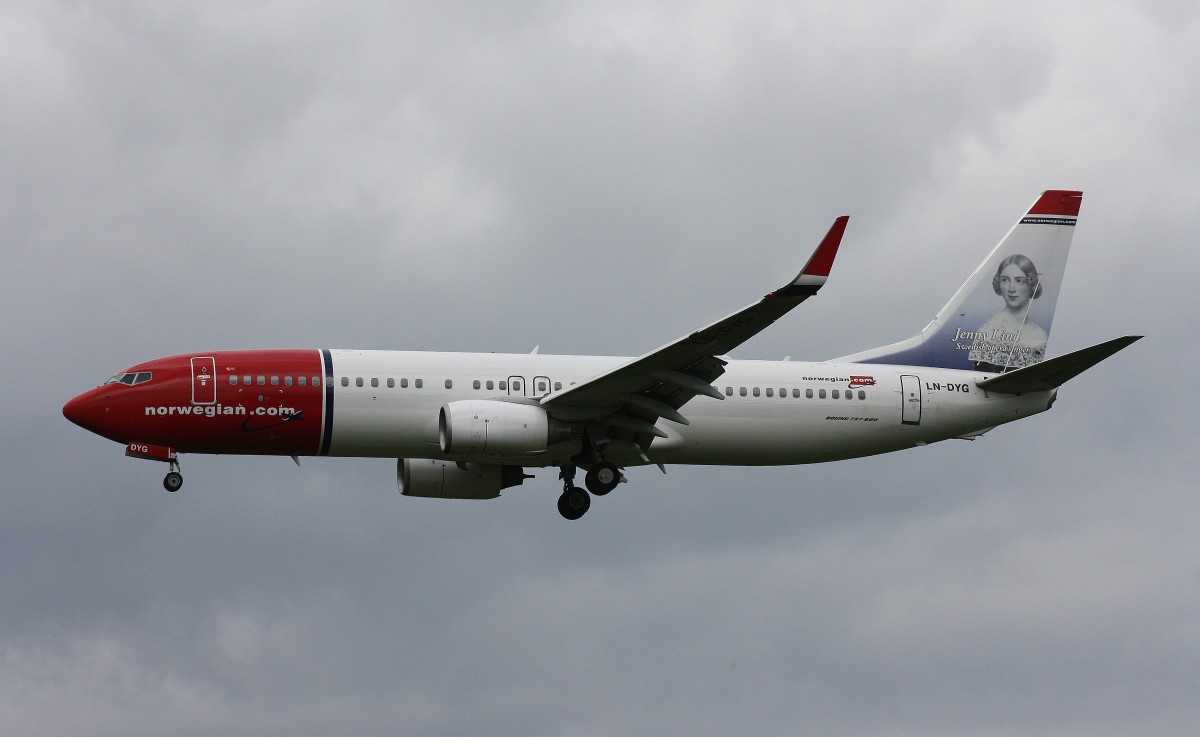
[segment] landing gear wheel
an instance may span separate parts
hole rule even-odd
[[[163,481],[164,488],[169,492],[173,493],[179,490],[183,484],[183,477],[179,472],[171,471],[165,477]]]
[[[569,520],[576,520],[582,517],[588,510],[590,506],[590,497],[586,490],[579,487],[571,487],[570,489],[566,489],[558,499],[558,510],[563,517]]]
[[[593,466],[585,475],[585,483],[589,491],[598,496],[602,496],[613,490],[620,483],[620,472],[614,464],[607,462],[602,462]]]

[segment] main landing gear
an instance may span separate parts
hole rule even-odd
[[[592,466],[585,475],[585,484],[590,492],[598,496],[603,496],[613,490],[620,482],[621,478],[619,470],[614,464],[604,461]]]
[[[588,491],[597,496],[602,496],[610,492],[623,480],[618,467],[606,461],[601,461],[589,468],[585,475],[586,489],[574,485],[576,467],[572,465],[563,466],[560,472],[560,477],[563,481],[563,491],[558,500],[558,510],[563,517],[569,520],[578,520],[590,509],[591,499]]]
[[[590,497],[587,491],[582,488],[566,485],[558,500],[558,509],[563,518],[570,520],[576,520],[582,517],[590,507]]]

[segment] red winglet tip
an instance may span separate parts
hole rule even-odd
[[[1029,210],[1028,215],[1048,215],[1077,217],[1079,212],[1083,193],[1079,191],[1061,190],[1048,190],[1043,193],[1038,200]]]
[[[829,277],[836,254],[848,222],[848,216],[840,216],[836,220],[802,272],[803,275]]]

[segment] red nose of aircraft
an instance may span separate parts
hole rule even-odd
[[[99,393],[100,386],[70,400],[63,407],[63,414],[70,421],[90,431],[104,435],[104,416],[108,410],[103,395]]]

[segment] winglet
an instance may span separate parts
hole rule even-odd
[[[835,257],[848,222],[848,216],[840,216],[836,220],[805,266],[793,281],[772,293],[771,295],[785,296],[812,295],[824,284],[830,274]]]

